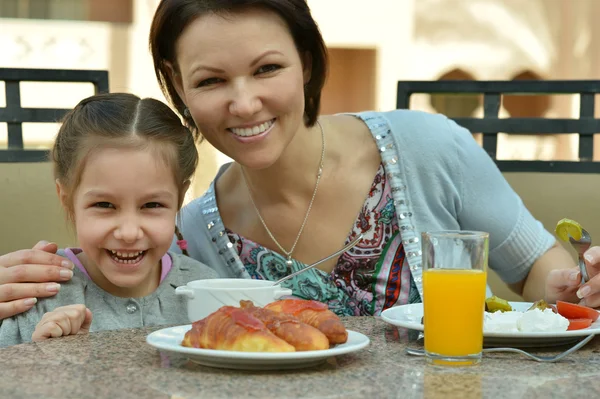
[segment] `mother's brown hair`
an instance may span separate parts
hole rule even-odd
[[[317,25],[311,15],[310,10],[305,0],[162,0],[158,6],[152,22],[150,34],[150,49],[152,53],[155,71],[158,81],[165,96],[175,107],[185,120],[189,128],[198,134],[197,129],[192,118],[184,112],[185,106],[176,91],[170,77],[169,64],[177,68],[175,51],[177,40],[188,25],[196,19],[204,15],[211,14],[223,15],[242,12],[249,7],[258,7],[274,12],[286,22],[301,58],[309,63],[311,69],[310,80],[305,86],[304,90],[305,102],[305,123],[307,127],[313,126],[316,122],[319,112],[321,93],[327,74],[327,52],[325,44]]]

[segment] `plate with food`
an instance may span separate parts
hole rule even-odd
[[[560,301],[555,305],[549,305],[542,301],[534,302],[508,302],[496,297],[486,298],[486,310],[484,314],[484,346],[517,346],[521,347],[552,346],[568,344],[589,335],[600,334],[600,322],[598,318],[600,314],[597,310],[587,307]],[[422,321],[423,315],[423,307],[420,303],[399,306],[387,309],[381,313],[382,319],[388,323],[397,326],[419,331],[425,331]]]
[[[370,341],[368,337],[360,333],[346,329],[341,320],[322,303],[297,299],[283,299],[258,308],[250,301],[240,301],[240,306],[223,306],[205,318],[188,325],[165,328],[149,334],[146,341],[152,346],[162,351],[184,355],[193,361],[206,366],[222,368],[260,370],[303,368],[320,364],[331,357],[354,352],[362,349],[369,345]]]

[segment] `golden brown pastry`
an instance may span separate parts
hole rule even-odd
[[[294,352],[295,348],[269,331],[263,322],[259,320],[250,313],[236,307],[225,306],[203,319],[193,323],[191,330],[186,333],[182,342],[182,346],[198,348],[250,352]]]
[[[290,344],[298,351],[323,350],[329,348],[329,340],[321,331],[309,325],[302,322],[292,315],[254,306],[253,302],[241,300],[240,305],[243,310],[248,312],[264,323],[267,328],[278,337]]]
[[[347,341],[348,334],[345,327],[337,315],[329,310],[327,305],[317,301],[297,299],[285,299],[273,302],[265,306],[265,309],[281,312],[293,315],[301,321],[314,327],[321,331],[329,340],[329,344],[341,344]]]

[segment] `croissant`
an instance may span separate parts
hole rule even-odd
[[[303,322],[320,330],[328,339],[330,344],[341,344],[347,341],[348,334],[346,329],[337,315],[329,310],[327,305],[317,301],[297,299],[284,299],[267,304],[264,308],[266,309],[291,314]]]
[[[295,347],[273,334],[264,324],[250,313],[239,308],[228,306],[224,306],[203,319],[193,323],[191,328],[185,335],[181,345],[187,347],[248,352],[295,352]]]
[[[267,328],[278,337],[290,344],[298,351],[323,350],[329,348],[329,340],[321,331],[309,325],[302,322],[292,315],[254,306],[253,302],[241,300],[240,303],[241,308],[264,323]]]

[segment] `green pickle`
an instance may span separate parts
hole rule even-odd
[[[496,296],[489,297],[485,301],[485,311],[492,313],[497,311],[504,312],[513,310],[510,304],[505,300]]]

